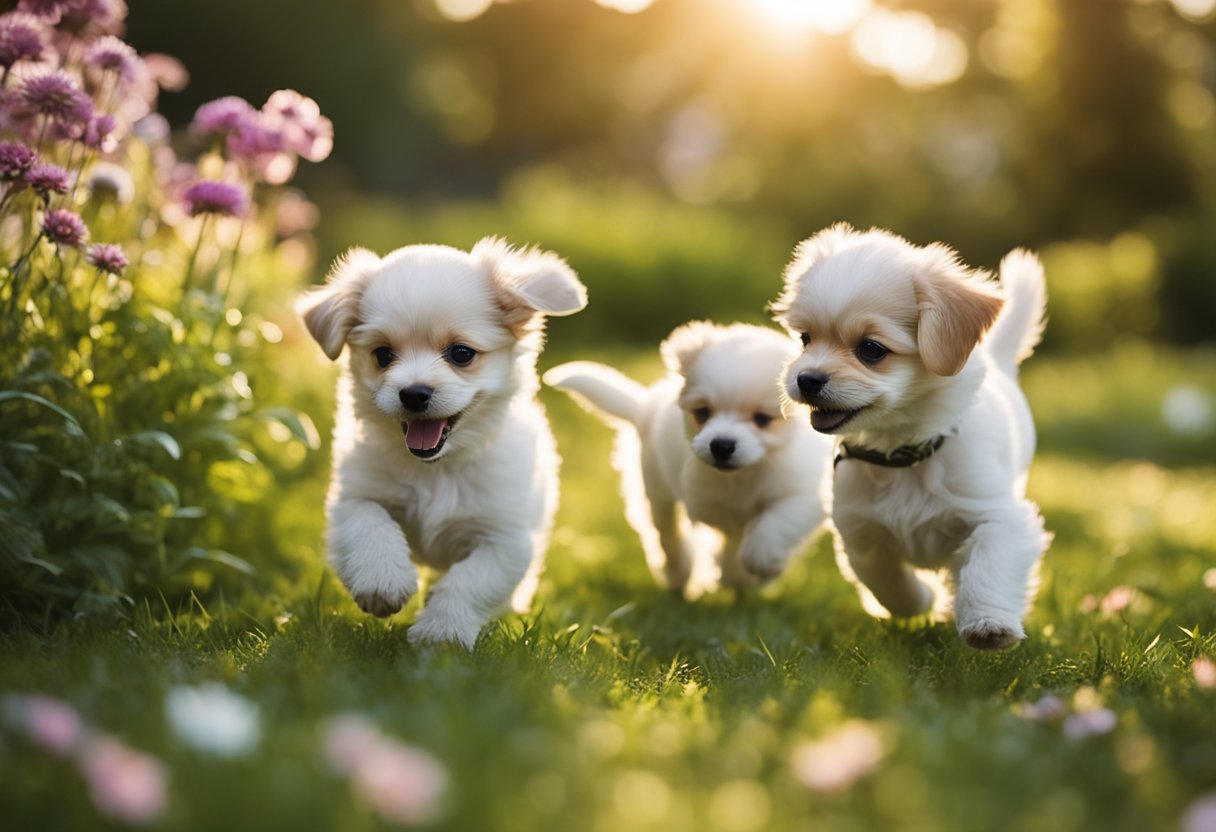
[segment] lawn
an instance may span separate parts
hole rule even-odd
[[[150,605],[118,629],[69,624],[48,637],[12,631],[0,637],[0,800],[7,829],[70,830],[106,827],[76,762],[29,740],[22,726],[23,696],[40,693],[67,701],[88,725],[162,761],[168,804],[153,829],[381,829],[394,817],[452,830],[970,830],[1175,830],[1216,794],[1216,676],[1204,658],[1216,655],[1216,442],[1193,405],[1216,396],[1216,356],[1130,346],[1090,359],[1036,358],[1026,368],[1026,385],[1040,422],[1041,448],[1029,485],[1055,535],[1024,644],[1000,655],[980,654],[962,646],[951,626],[870,619],[835,569],[828,540],[821,536],[780,582],[748,598],[712,595],[689,605],[655,588],[626,525],[608,461],[611,434],[561,396],[544,393],[565,459],[562,508],[536,610],[489,626],[474,651],[413,649],[404,638],[413,607],[386,623],[362,616],[317,559],[299,574],[262,581],[275,589],[195,604],[168,615]],[[382,736],[432,754],[447,773],[439,803],[395,816],[325,749],[336,715],[357,714]],[[250,748],[229,758],[212,753],[170,727],[167,701],[173,690],[215,682],[254,704],[261,730]],[[279,523],[318,548],[320,483],[310,483],[287,504]],[[610,358],[647,377],[659,371],[650,354],[618,353]],[[544,364],[572,357],[553,350]]]

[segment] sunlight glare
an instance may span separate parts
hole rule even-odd
[[[812,29],[828,34],[841,34],[853,26],[869,9],[871,0],[750,0],[756,9],[775,25]]]
[[[495,0],[434,0],[437,9],[443,17],[455,22],[465,22],[475,19],[489,9]]]
[[[653,0],[594,0],[601,6],[628,14],[638,13],[645,10],[652,4]]]
[[[866,16],[854,31],[852,41],[854,51],[863,62],[876,69],[890,73],[902,85],[910,87],[927,87],[949,83],[961,77],[968,60],[967,48],[960,36],[948,30],[938,28],[929,17],[919,12],[896,12],[877,10]]]

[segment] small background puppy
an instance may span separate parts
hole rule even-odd
[[[328,546],[331,563],[361,609],[380,617],[396,613],[418,589],[418,577],[412,559],[447,572],[436,584],[408,635],[411,642],[457,641],[471,648],[482,625],[505,608],[513,593],[516,610],[526,609],[536,585],[557,502],[559,462],[552,433],[534,394],[539,386],[534,365],[543,339],[543,316],[570,314],[586,306],[585,289],[565,263],[551,253],[514,250],[500,240],[486,238],[467,253],[443,246],[409,245],[382,258],[357,248],[335,263],[327,285],[303,297],[297,305],[308,329],[331,360],[349,346],[338,385],[332,483],[327,497]]]
[[[783,293],[773,307],[778,319],[801,338],[805,349],[787,368],[788,395],[811,406],[810,421],[817,430],[843,439],[835,476],[833,514],[839,563],[846,575],[869,590],[882,608],[899,617],[929,612],[935,596],[912,568],[947,568],[954,587],[953,609],[958,630],[967,644],[980,649],[1002,649],[1024,637],[1022,621],[1037,585],[1037,565],[1050,540],[1036,505],[1024,498],[1027,470],[1034,452],[1035,434],[1029,407],[1017,383],[1017,367],[1040,341],[1046,291],[1041,264],[1030,252],[1012,251],[1000,265],[1004,298],[986,273],[967,269],[952,250],[939,244],[920,248],[882,230],[859,232],[839,224],[801,243],[785,273]]]
[[[545,374],[544,382],[563,390],[619,430],[614,463],[620,472],[628,520],[639,536],[654,577],[673,591],[695,595],[718,580],[736,589],[778,576],[792,555],[823,520],[824,483],[831,443],[813,432],[803,420],[788,421],[783,414],[779,375],[796,350],[792,341],[777,331],[739,324],[725,327],[699,322],[679,327],[663,343],[660,351],[671,374],[648,388],[604,365],[587,362],[564,363]]]

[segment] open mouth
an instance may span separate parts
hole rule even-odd
[[[828,435],[837,431],[851,420],[865,408],[860,408],[853,410],[834,410],[815,407],[811,410],[810,417],[811,425],[817,431]]]
[[[416,458],[427,459],[435,457],[442,449],[460,415],[456,414],[449,417],[437,419],[418,419],[403,421],[402,427],[408,449]]]

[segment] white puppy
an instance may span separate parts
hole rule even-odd
[[[655,579],[675,592],[695,594],[717,580],[736,589],[778,576],[792,555],[824,520],[825,475],[829,469],[830,441],[816,434],[803,420],[787,420],[783,413],[779,373],[797,350],[791,339],[773,330],[739,324],[725,327],[699,322],[677,328],[663,343],[660,351],[671,374],[648,388],[604,365],[587,362],[564,363],[545,374],[545,382],[568,393],[619,430],[614,463],[621,473],[627,518],[639,536]]]
[[[1022,621],[1037,587],[1037,565],[1050,540],[1036,506],[1025,498],[1027,471],[1034,452],[1035,431],[1028,405],[1017,383],[1017,368],[1041,339],[1046,291],[1041,264],[1031,253],[1016,250],[1005,257],[999,271],[1005,299],[986,273],[967,269],[952,250],[939,244],[920,248],[882,230],[859,232],[842,223],[801,242],[784,276],[784,291],[773,307],[778,319],[801,338],[805,349],[787,368],[788,395],[811,406],[810,423],[819,431],[841,437],[832,508],[840,567],[894,616],[914,616],[931,610],[935,597],[912,568],[947,569],[954,588],[953,610],[959,634],[972,648],[1001,650],[1025,636]]]
[[[332,479],[327,501],[328,546],[331,563],[359,606],[373,615],[388,616],[400,610],[419,587],[413,560],[447,572],[436,583],[408,636],[411,642],[457,641],[471,648],[482,626],[514,600],[516,610],[526,609],[536,584],[556,508],[559,460],[551,431],[535,395],[539,385],[534,366],[542,343],[544,315],[572,314],[586,305],[585,289],[565,263],[552,253],[514,250],[501,241],[487,237],[468,253],[444,246],[408,245],[384,257],[356,248],[335,263],[327,285],[304,296],[298,306],[308,329],[331,360],[349,348],[338,384]]]

